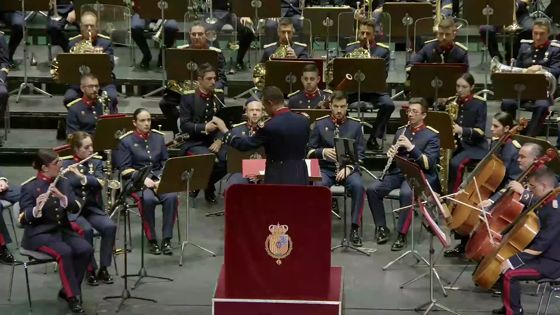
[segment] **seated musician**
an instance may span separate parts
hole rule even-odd
[[[359,31],[360,41],[349,43],[346,48],[345,53],[347,57],[364,58],[361,54],[354,56],[361,48],[366,50],[371,58],[382,58],[385,62],[385,69],[387,74],[389,73],[390,57],[390,51],[388,46],[384,44],[375,41],[374,25],[371,20],[364,20],[359,27]],[[362,93],[361,99],[368,102],[372,103],[374,107],[379,109],[377,116],[374,122],[370,137],[367,142],[368,149],[374,150],[378,150],[382,149],[378,141],[385,136],[386,128],[391,115],[395,108],[393,101],[387,93],[377,94],[379,93]],[[349,103],[357,101],[358,94],[353,94],[349,96]]]
[[[309,64],[304,66],[301,78],[300,79],[304,89],[302,90],[298,90],[288,95],[288,107],[292,109],[312,109],[323,108],[323,104],[330,98],[332,92],[329,90],[320,90],[318,86],[321,80],[321,76],[319,74],[319,70],[315,64]]]
[[[147,21],[140,16],[136,11],[132,16],[131,23],[131,37],[139,48],[143,56],[141,61],[138,65],[138,68],[145,70],[150,69],[150,63],[152,59],[152,55],[144,33],[149,23],[162,23],[162,20],[151,20]],[[163,38],[165,48],[173,48],[175,41],[175,37],[179,30],[176,20],[165,20],[163,26]],[[137,11],[142,5],[143,0],[135,0],[133,3],[133,9]],[[157,67],[162,67],[162,55],[160,50],[158,57]],[[155,32],[162,31],[158,29]]]
[[[281,10],[280,23],[277,18],[272,18],[266,19],[264,39],[264,42],[272,41],[279,26],[283,20],[289,21],[294,27],[297,32],[300,33],[303,27],[302,10],[301,5],[300,5],[302,1],[298,0],[281,0]],[[333,0],[338,2],[341,0]]]
[[[98,21],[97,16],[94,12],[86,11],[82,13],[80,21],[80,28],[81,34],[70,39],[69,48],[71,52],[82,53],[105,53],[109,55],[114,67],[114,54],[111,39],[107,36],[98,33],[97,30]],[[117,91],[114,82],[101,87],[101,90],[106,91],[110,100],[109,108],[111,109],[111,112],[117,112]],[[72,101],[82,96],[79,85],[71,85],[69,89],[65,93],[63,102],[65,106]],[[93,47],[87,47],[87,41],[90,41]]]
[[[173,130],[176,135],[178,133],[177,120],[179,117],[179,112],[178,107],[180,102],[181,96],[190,90],[194,90],[196,85],[187,80],[182,82],[176,82],[179,86],[174,86],[169,81],[162,99],[159,104],[160,108],[172,130]],[[190,37],[190,44],[180,46],[177,48],[204,49],[209,49],[217,52],[218,56],[218,61],[217,76],[215,86],[217,89],[222,90],[227,84],[227,78],[225,72],[225,59],[221,50],[210,45],[206,35],[206,28],[201,24],[194,23],[191,27],[189,35]]]
[[[542,206],[535,209],[535,213],[538,217],[539,230],[529,245],[519,253],[504,261],[501,266],[502,274],[502,298],[503,304],[502,308],[493,310],[492,314],[520,315],[524,313],[521,301],[521,282],[546,278],[551,279],[556,279],[560,277],[560,244],[558,240],[560,236],[560,215],[559,206],[560,198],[556,192],[547,197],[549,193],[558,188],[557,176],[550,169],[543,167],[529,176],[529,186],[536,199],[546,198]]]
[[[96,76],[92,74],[87,74],[82,76],[80,86],[83,96],[67,104],[68,111],[66,119],[66,132],[68,136],[77,131],[83,131],[93,135],[95,134],[96,126],[98,118],[107,112],[108,104],[102,104],[103,99],[100,98],[99,91],[100,87],[99,82]],[[104,101],[108,102],[110,100],[106,99]]]
[[[259,123],[262,119],[264,115],[264,107],[260,101],[251,101],[246,105],[245,109],[245,113],[247,117],[247,121],[234,125],[230,131],[232,135],[240,137],[252,137],[260,127],[259,128]],[[227,180],[226,188],[234,184],[247,184],[251,182],[255,182],[255,180],[243,177],[242,173],[232,173]],[[254,158],[263,158],[256,152]]]
[[[530,15],[529,8],[531,4],[532,0],[516,0],[514,5],[516,10],[516,19],[517,23],[506,27],[494,25],[482,25],[479,31],[481,41],[486,44],[489,53],[492,58],[497,57],[502,62],[509,64],[512,57],[517,56],[520,44],[520,40],[525,39],[531,39],[531,35],[534,21]],[[497,33],[501,31],[506,34],[511,34],[511,36],[506,36],[506,42],[504,43],[505,53],[505,60],[499,50],[497,35]],[[511,50],[512,45],[511,40],[513,36],[513,53]],[[488,43],[486,43],[486,38],[488,38]]]
[[[58,265],[62,288],[58,293],[59,297],[67,301],[72,313],[84,313],[81,297],[81,284],[86,272],[87,267],[93,256],[93,250],[90,244],[76,233],[72,228],[67,216],[68,213],[78,213],[82,207],[81,199],[75,195],[67,179],[61,176],[61,161],[56,153],[49,149],[39,149],[33,163],[33,168],[37,171],[37,175],[24,182],[21,187],[21,193],[20,200],[21,212],[19,220],[25,228],[21,246],[29,250],[40,251],[54,258]],[[79,176],[80,172],[76,166],[71,166],[67,170]]]
[[[10,62],[8,52],[8,45],[6,42],[6,37],[4,33],[0,31],[0,112],[4,112],[7,108],[7,105],[9,93],[7,85],[7,77],[9,73],[10,69]],[[0,137],[0,146],[2,145],[3,137]]]
[[[508,185],[512,181],[516,180],[521,173],[521,169],[518,166],[518,151],[521,146],[517,141],[509,139],[502,146],[495,154],[504,164],[506,172],[502,181],[498,187],[495,193],[491,195],[489,199],[484,200],[478,205],[481,207],[489,210],[491,206],[499,197],[501,195],[500,190]],[[492,138],[491,149],[496,145],[498,145],[497,140],[512,129],[514,125],[513,118],[508,113],[502,112],[498,112],[493,117],[491,126]],[[444,251],[444,257],[459,257],[463,256],[469,237],[468,235],[464,236],[455,234],[455,237],[461,241],[455,248]]]
[[[551,33],[551,26],[549,21],[545,19],[536,19],[532,31],[532,40],[522,40],[517,59],[514,66],[520,68],[526,69],[527,73],[535,73],[544,71],[548,72],[557,79],[560,75],[560,42],[548,40]],[[535,100],[522,100],[522,106],[532,111],[532,117],[525,131],[525,135],[533,137],[538,135],[543,122],[546,117],[553,102],[553,96],[549,96],[547,99]],[[510,99],[504,99],[501,105],[501,110],[510,113],[514,118],[518,105],[516,100]],[[533,105],[527,105],[527,101],[533,101]]]
[[[101,282],[107,284],[112,284],[113,280],[107,269],[111,265],[113,249],[115,241],[117,226],[106,213],[103,204],[102,195],[102,191],[105,187],[106,183],[103,171],[104,166],[100,156],[95,156],[77,167],[80,174],[69,174],[68,179],[71,187],[77,197],[81,199],[83,206],[79,215],[70,214],[69,219],[77,223],[84,232],[84,238],[93,248],[94,229],[101,235],[100,250],[100,263],[98,268],[96,260],[93,256],[91,265],[86,276],[87,283],[94,286]],[[80,162],[94,154],[93,143],[91,136],[85,132],[79,131],[72,134],[69,143],[74,155],[66,156],[61,158],[64,167]]]
[[[540,158],[544,155],[544,151],[541,145],[535,143],[527,142],[521,146],[519,151],[517,160],[519,169],[524,172],[533,164]],[[527,187],[526,181],[522,183],[516,180],[512,180],[514,181],[510,181],[507,187],[520,194],[521,196],[520,200],[524,205],[529,205],[536,201],[529,189],[525,188]],[[498,193],[503,193],[503,190]]]
[[[396,155],[407,159],[418,164],[425,174],[433,190],[439,193],[440,189],[437,167],[440,155],[440,140],[439,133],[434,129],[425,125],[424,120],[427,114],[428,108],[427,102],[421,98],[412,98],[407,112],[408,124],[399,128],[396,133],[391,147],[387,153],[389,157]],[[376,240],[379,245],[388,242],[390,232],[386,224],[385,211],[382,199],[394,189],[400,189],[399,201],[401,207],[412,205],[412,192],[401,171],[393,162],[387,170],[384,177],[373,182],[366,190],[369,206],[373,216],[376,227]],[[400,251],[407,245],[407,235],[414,212],[409,208],[400,213],[397,229],[398,235],[391,248],[392,251]]]
[[[137,175],[137,171],[148,165],[152,167],[151,173],[144,181],[145,189],[139,194],[133,193],[132,195],[137,201],[142,218],[144,231],[150,247],[150,252],[154,255],[168,255],[172,255],[171,241],[178,208],[178,198],[177,193],[158,194],[157,190],[164,164],[169,159],[163,133],[151,128],[151,114],[145,108],[137,108],[133,114],[133,124],[136,129],[121,136],[116,156],[116,162],[124,180],[131,180]],[[162,242],[158,245],[155,229],[155,208],[158,203],[162,204],[163,216],[162,221]]]
[[[287,18],[283,18],[278,24],[277,30],[278,40],[279,41],[264,45],[263,55],[260,62],[264,63],[272,58],[299,59],[303,59],[310,58],[307,49],[307,45],[303,43],[293,41],[294,33],[295,31],[293,21]]]
[[[215,184],[226,174],[225,149],[222,145],[221,139],[222,135],[212,120],[218,111],[224,107],[224,97],[222,89],[216,89],[216,84],[217,78],[216,71],[211,65],[206,63],[199,66],[197,71],[198,75],[198,88],[195,90],[188,91],[186,95],[181,96],[180,105],[180,131],[190,134],[190,137],[181,148],[185,154],[195,155],[213,153],[217,155],[217,163],[215,163],[211,177],[205,190],[205,200],[209,203],[216,203],[215,188]],[[190,197],[196,197],[198,193],[193,193]]]
[[[61,47],[64,52],[69,52],[69,40],[64,33],[65,27],[70,24],[76,24],[76,13],[74,9],[74,6],[71,0],[57,0],[56,3],[57,4],[56,13],[61,19],[55,19],[55,9],[51,7],[49,11],[48,17],[47,28],[47,33],[50,38],[51,45],[57,45]]]
[[[11,253],[6,245],[12,241],[10,236],[6,225],[2,213],[5,208],[1,203],[0,206],[0,263],[5,264],[12,264],[15,260]],[[18,206],[14,204],[19,203],[20,195],[20,187],[17,185],[11,187],[8,182],[8,179],[0,175],[0,201],[7,201],[13,205]]]
[[[20,11],[0,11],[0,22],[2,22],[10,28],[10,37],[7,51],[10,68],[15,68],[16,64],[14,62],[14,55],[17,49],[23,38],[24,14]]]
[[[364,201],[364,188],[358,163],[351,165],[340,165],[337,161],[337,157],[334,146],[334,138],[341,137],[355,140],[355,146],[359,160],[362,160],[365,156],[364,139],[362,131],[362,125],[359,119],[348,117],[347,114],[348,105],[346,95],[341,91],[334,91],[330,102],[331,114],[317,119],[310,135],[308,158],[315,158],[319,159],[321,175],[322,179],[319,185],[329,187],[337,184],[344,184],[351,194],[352,205],[351,206],[351,229],[350,240],[354,246],[362,246],[362,242],[359,231]]]

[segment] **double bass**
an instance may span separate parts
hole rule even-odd
[[[463,191],[455,198],[457,202],[451,201],[450,209],[452,214],[451,222],[448,227],[460,235],[469,235],[477,226],[480,221],[479,215],[479,211],[475,210],[480,202],[489,198],[497,189],[502,182],[506,171],[503,161],[497,156],[496,152],[514,135],[524,129],[527,125],[527,119],[522,119],[517,126],[513,127],[510,131],[501,136],[494,146],[487,154],[463,183],[459,189]]]
[[[495,203],[488,219],[488,225],[484,224],[480,224],[471,237],[466,246],[465,253],[467,258],[477,261],[479,261],[494,250],[496,246],[500,243],[501,235],[505,228],[511,225],[525,207],[520,201],[521,195],[509,188]],[[517,181],[522,182],[532,173],[558,156],[556,150],[549,148],[545,155],[539,158],[526,170],[520,175]]]
[[[506,229],[508,231],[503,238],[499,246],[490,254],[484,257],[473,274],[473,281],[482,288],[488,289],[492,287],[500,277],[501,271],[501,264],[506,260],[521,252],[533,241],[540,229],[539,219],[535,211],[555,198],[560,192],[560,188],[558,187],[547,194],[536,203],[518,217],[514,223]]]

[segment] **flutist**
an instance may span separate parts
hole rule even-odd
[[[441,187],[439,182],[437,169],[440,153],[440,139],[438,131],[424,124],[428,109],[427,102],[421,98],[412,98],[407,112],[408,124],[399,128],[395,135],[392,146],[387,153],[389,161],[380,180],[376,180],[368,187],[366,192],[376,227],[376,240],[379,245],[388,242],[390,232],[387,228],[383,200],[393,189],[400,189],[399,201],[402,208],[412,203],[412,192],[401,171],[392,160],[395,155],[405,158],[418,164],[426,176],[433,190],[439,192]],[[391,248],[392,251],[399,251],[403,249],[407,242],[406,236],[409,229],[413,213],[409,207],[400,214],[397,229],[398,235]]]

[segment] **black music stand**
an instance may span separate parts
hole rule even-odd
[[[504,1],[496,0],[471,0],[468,5],[464,7],[464,18],[469,21],[470,24],[479,25],[511,25],[513,22],[513,5],[504,5]],[[488,90],[488,71],[484,71],[484,89],[477,94],[485,94],[495,95],[492,91]],[[481,65],[482,70],[488,70],[483,64],[488,55],[488,49],[484,49],[482,54]],[[489,29],[487,29],[485,33],[485,42],[489,43]],[[512,47],[513,45],[513,39],[512,41]]]
[[[59,77],[57,81],[61,83],[74,84],[81,81],[81,77],[86,74],[92,73],[96,75],[101,85],[104,85],[112,83],[112,73],[113,65],[109,55],[105,54],[80,54],[62,53],[57,56],[57,58],[59,65]]]
[[[190,235],[191,217],[188,193],[192,191],[206,188],[213,168],[215,156],[214,154],[204,154],[198,155],[171,158],[167,160],[162,173],[162,178],[167,178],[166,182],[162,181],[156,191],[159,195],[160,193],[179,192],[183,191],[187,193],[186,210],[187,217],[186,222],[186,239],[182,242],[179,266],[183,266],[183,258],[184,250],[187,245],[191,245],[204,251],[215,257],[215,253],[203,247],[192,241]]]
[[[361,93],[376,93],[381,94],[386,92],[386,83],[387,75],[385,61],[384,59],[369,59],[347,58],[335,58],[333,66],[334,70],[333,77],[334,86],[345,80],[349,73],[352,77],[352,81],[345,85],[345,93],[353,92],[357,93],[358,109],[358,118],[363,119],[361,108]]]
[[[143,0],[141,7],[137,11],[140,17],[146,20],[161,19],[163,24],[168,19],[182,20],[185,14],[189,10],[188,1],[158,0]],[[166,68],[162,72],[162,86],[157,89],[142,96],[143,97],[149,97],[165,90],[167,77]],[[162,65],[166,65],[165,32],[162,32],[162,38],[160,42],[160,46],[162,57]]]
[[[304,62],[296,60],[286,59],[280,60],[270,60],[265,63],[266,73],[265,78],[266,86],[277,86],[285,95],[289,94],[298,89],[302,89],[302,85],[300,80],[301,74],[302,76],[304,66],[314,63],[312,62]]]
[[[451,157],[451,153],[455,148],[455,139],[453,131],[453,122],[450,116],[447,112],[441,111],[429,111],[425,120],[425,124],[431,126],[439,132],[440,142],[440,150],[447,150],[449,153],[447,157],[450,158]],[[441,187],[443,193],[447,193],[447,187]],[[447,161],[448,166],[450,161]]]
[[[491,78],[493,83],[496,99],[515,99],[517,103],[517,115],[516,120],[519,120],[519,108],[520,110],[522,100],[529,100],[548,99],[548,90],[547,92],[548,83],[544,74],[524,73],[513,73],[503,72],[501,73],[494,73]]]
[[[218,117],[223,120],[228,128],[230,128],[235,124],[239,123],[242,119],[244,110],[244,106],[222,106],[214,116]]]
[[[143,189],[145,178],[151,173],[151,166],[147,166],[138,171],[138,172],[123,188],[116,204],[115,211],[123,207],[124,223],[125,221],[124,230],[124,246],[123,250],[124,256],[124,274],[122,277],[124,281],[124,287],[121,295],[115,296],[105,296],[103,300],[114,299],[122,299],[116,310],[117,314],[127,299],[133,299],[153,302],[154,303],[158,302],[154,299],[144,298],[142,297],[132,296],[128,287],[128,280],[127,276],[128,266],[128,249],[127,238],[130,237],[126,222],[128,221],[128,204],[125,199],[132,193]]]
[[[28,36],[27,27],[27,19],[23,18],[23,56],[24,78],[18,89],[12,90],[9,94],[17,93],[16,103],[19,103],[20,98],[23,91],[28,88],[30,93],[36,92],[46,96],[52,97],[51,94],[37,87],[32,83],[29,82],[28,71],[28,49],[27,40]],[[21,11],[23,14],[27,11],[49,11],[49,2],[42,0],[24,0],[14,1],[16,0],[8,1],[5,0],[0,2],[0,11]]]
[[[120,114],[116,115],[109,115],[101,116],[96,125],[96,135],[93,140],[93,144],[96,150],[113,150],[117,148],[119,143],[119,138],[126,133],[134,128],[132,123],[133,119],[132,116],[128,116]]]
[[[411,87],[410,89],[412,97],[423,97],[427,99],[433,98],[435,103],[440,97],[450,97],[456,94],[456,81],[462,74],[468,71],[468,66],[464,64],[454,64],[444,63],[440,64],[430,63],[417,63],[412,66],[410,74],[411,80]]]
[[[199,66],[205,63],[211,64],[214,69],[218,69],[218,54],[216,51],[208,49],[198,49],[186,48],[184,49],[172,48],[170,49],[166,49],[166,53],[167,57],[165,63],[165,67],[167,74],[167,79],[170,80],[183,81],[188,80],[195,81],[197,78],[197,70]]]
[[[337,160],[340,165],[357,165],[359,160],[357,153],[355,139],[334,137],[334,146]],[[343,220],[343,235],[339,245],[332,247],[330,251],[333,251],[340,248],[344,250],[350,249],[370,257],[370,253],[374,252],[377,250],[365,251],[364,249],[353,246],[349,241],[347,225],[347,186],[343,184],[344,188],[344,196],[343,203],[344,201]],[[344,169],[346,177],[350,175],[346,173],[346,166]]]
[[[449,242],[444,232],[439,228],[438,224],[439,218],[444,212],[443,206],[435,193],[431,188],[429,183],[422,171],[418,165],[396,155],[395,161],[402,172],[413,193],[413,203],[412,208],[416,205],[419,209],[424,219],[424,225],[430,233],[429,261],[428,265],[430,269],[429,275],[430,299],[429,301],[415,308],[415,311],[425,310],[424,314],[429,314],[432,310],[439,309],[454,314],[459,315],[458,313],[439,303],[434,297],[434,276],[439,277],[435,268],[434,255],[435,251],[434,246],[434,239],[436,236],[444,247],[449,247]],[[423,203],[436,209],[431,212]],[[444,290],[445,297],[447,295]]]
[[[97,14],[98,18],[100,16],[99,12],[103,11],[103,5],[124,6],[128,7],[127,0],[73,0],[74,8],[76,12],[76,17],[80,17],[82,12],[81,11],[83,7],[93,11]]]
[[[305,115],[309,118],[310,122],[310,124],[314,123],[317,119],[326,115],[330,115],[332,110],[328,109],[291,109],[292,112],[300,113]]]
[[[407,51],[406,58],[406,62],[410,61],[411,55],[414,49],[410,35],[410,28],[412,27],[416,20],[428,17],[432,17],[433,13],[433,9],[431,3],[392,3],[391,2],[383,4],[383,12],[389,14],[391,20],[390,25],[391,29],[390,34],[391,38],[396,37],[405,37]],[[432,31],[431,26],[429,27],[422,25],[418,32],[425,33]]]
[[[313,31],[313,38],[324,38],[325,42],[324,47],[326,51],[328,51],[328,46],[331,36],[333,30],[338,30],[339,26],[339,14],[352,13],[352,9],[349,7],[307,7],[303,9],[302,17],[303,16],[311,21],[311,28]],[[329,54],[327,53],[327,64],[329,60]]]

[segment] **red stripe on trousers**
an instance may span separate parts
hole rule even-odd
[[[403,226],[399,232],[402,234],[406,235],[407,234],[411,224],[412,218],[412,217],[414,214],[414,210],[411,205],[407,210],[404,211],[408,211],[407,214],[407,216],[403,225]]]
[[[536,270],[531,268],[526,268],[528,269],[508,270],[503,276],[503,293],[502,291],[503,303],[506,311],[506,315],[512,315],[513,311],[510,304],[511,303],[510,299],[511,289],[511,281],[512,277],[527,276],[540,276],[540,272]]]
[[[6,244],[5,240],[2,234],[0,232],[0,246],[5,246]]]
[[[362,205],[359,210],[358,225],[362,226],[361,225],[362,219],[364,207],[365,205],[365,201],[366,193],[365,190],[362,196]]]
[[[65,268],[62,259],[61,255],[53,249],[47,246],[42,246],[37,249],[53,257],[57,262],[59,269],[59,273],[62,284],[68,298],[71,298],[75,296],[73,292],[72,291],[68,278],[66,276]]]
[[[457,175],[456,180],[453,187],[453,192],[456,192],[462,181],[463,175],[467,164],[471,162],[471,159],[468,158],[461,161],[457,170]]]
[[[149,225],[147,221],[145,220],[144,215],[144,211],[142,201],[136,193],[132,193],[131,196],[136,200],[137,206],[141,215],[142,221],[142,225],[144,229],[146,236],[147,240],[150,241],[152,240],[152,237]]]

